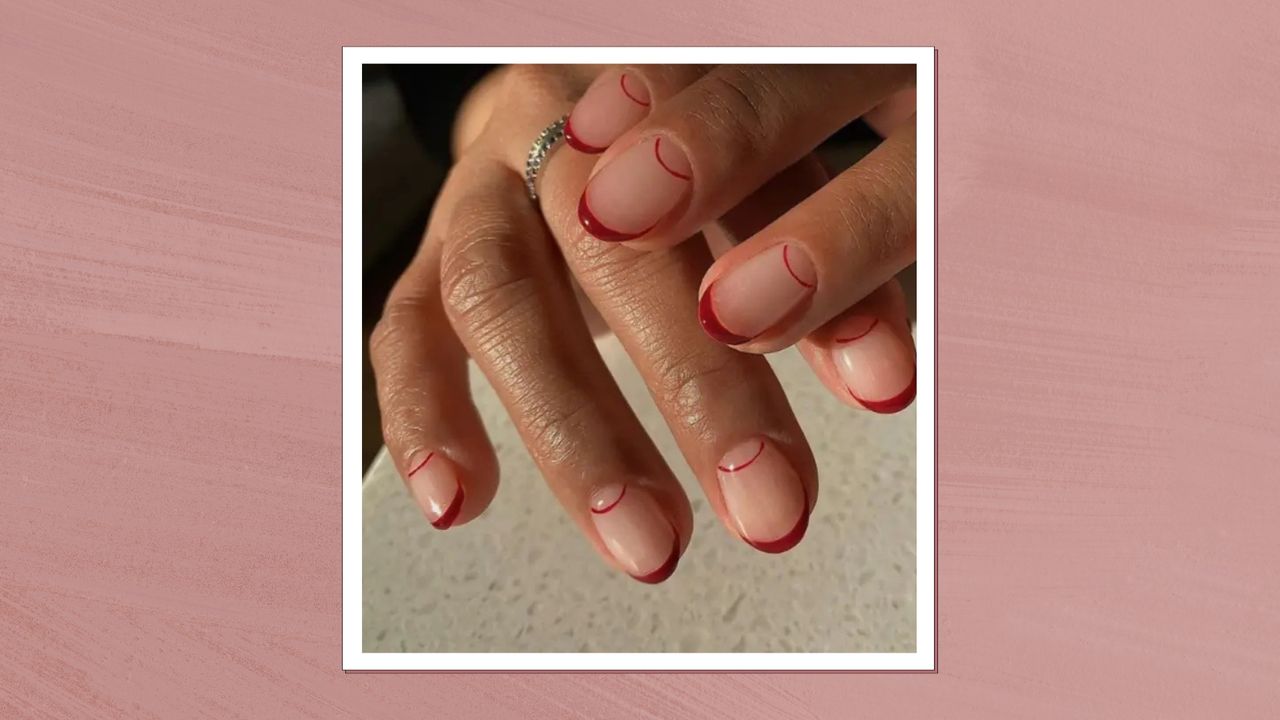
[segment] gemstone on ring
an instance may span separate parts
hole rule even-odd
[[[527,158],[524,175],[525,186],[531,200],[536,203],[538,199],[536,188],[536,180],[546,159],[558,141],[564,137],[564,129],[568,118],[567,114],[547,126],[535,139],[532,145]]]

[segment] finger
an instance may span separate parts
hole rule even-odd
[[[446,231],[441,270],[442,296],[448,317],[463,344],[494,387],[531,454],[560,503],[605,559],[639,580],[656,583],[670,576],[692,531],[692,513],[682,489],[627,404],[599,356],[577,308],[573,292],[554,248],[517,173],[499,161],[471,158],[454,169],[462,189]]]
[[[915,397],[915,356],[905,299],[899,281],[893,279],[816,331],[800,341],[797,346],[818,377],[835,396],[851,406],[883,413],[897,412],[909,405]],[[752,236],[826,182],[826,173],[812,156],[778,175],[717,223],[727,238],[740,238]]]
[[[602,153],[619,137],[647,116],[654,109],[708,71],[707,66],[689,65],[637,65],[610,67],[600,74],[574,106],[565,124],[565,138],[570,147],[588,154]]]
[[[902,288],[895,278],[799,343],[799,349],[826,387],[846,404],[885,414],[898,412],[910,405],[916,395],[916,372],[915,349]]]
[[[914,117],[916,113],[916,88],[908,88],[896,92],[863,116],[864,121],[877,133],[882,137],[886,137],[900,125]]]
[[[911,65],[849,66],[721,66],[692,84],[617,141],[602,158],[580,201],[581,224],[598,239],[616,241],[644,239],[643,247],[676,244],[733,207],[779,171],[795,163],[828,136],[913,79],[915,70]]]
[[[828,173],[817,156],[811,154],[776,175],[716,221],[704,227],[703,232],[715,257],[719,257],[751,237],[822,187],[828,180]]]
[[[497,460],[469,393],[466,354],[451,330],[439,298],[439,245],[427,242],[393,288],[382,315],[370,337],[370,357],[376,382],[384,439],[397,470],[428,520],[439,530],[463,524],[480,514],[494,497],[498,481]]]
[[[576,278],[633,360],[714,510],[731,532],[760,551],[775,553],[793,548],[805,533],[818,488],[816,463],[778,380],[763,358],[735,352],[711,341],[702,333],[692,313],[698,282],[712,258],[702,243],[689,243],[666,253],[635,253],[624,247],[600,243],[583,232],[573,212],[573,202],[581,191],[591,164],[591,157],[572,153],[556,156],[548,165],[542,191],[544,213]]]
[[[719,258],[703,280],[698,313],[707,332],[718,341],[752,352],[769,352],[790,346],[881,286],[915,259],[915,123],[910,120],[859,162],[750,239]]]

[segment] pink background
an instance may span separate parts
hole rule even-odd
[[[844,718],[849,717],[1273,717],[1278,691],[1280,443],[1280,120],[1279,14],[1272,3],[1172,7],[1124,3],[716,2],[516,2],[469,0],[73,3],[66,0],[6,0],[0,6],[0,453],[5,465],[0,535],[0,716],[113,718],[584,717]],[[340,543],[340,47],[345,44],[925,44],[940,48],[940,675],[346,676],[339,671]]]

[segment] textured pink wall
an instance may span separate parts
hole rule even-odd
[[[0,452],[5,466],[0,516],[0,717],[412,717],[701,717],[742,719],[880,717],[1260,717],[1274,715],[1278,692],[1280,462],[1280,147],[1279,14],[1269,2],[1152,7],[1129,3],[715,2],[510,3],[484,0],[73,3],[66,0],[6,0],[0,7]],[[339,671],[339,463],[340,47],[345,44],[929,44],[940,48],[940,675],[346,676]]]

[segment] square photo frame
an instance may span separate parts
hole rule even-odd
[[[936,371],[936,53],[932,47],[769,47],[522,48],[512,47],[346,47],[343,51],[343,551],[342,668],[347,671],[690,672],[937,672]],[[435,652],[365,652],[363,643],[362,432],[362,232],[363,222],[362,75],[365,64],[512,64],[516,63],[560,64],[565,63],[834,64],[913,64],[916,68],[917,121],[917,233],[915,338],[917,355],[916,444],[916,651],[908,653],[854,652],[635,652]]]

